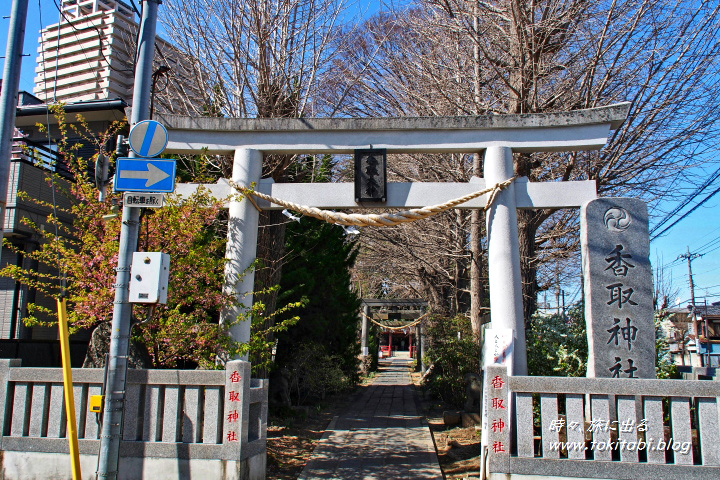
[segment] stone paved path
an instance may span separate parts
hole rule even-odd
[[[381,371],[359,399],[349,406],[344,413],[332,421],[299,478],[303,480],[324,479],[350,479],[355,480],[384,479],[443,480],[429,428],[424,420],[417,412],[414,389],[409,376],[409,360],[401,358],[381,359]]]

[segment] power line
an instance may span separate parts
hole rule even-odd
[[[703,246],[696,250],[700,253],[709,253],[716,250],[720,247],[720,238],[719,236],[716,240]],[[710,248],[713,247],[715,248]]]
[[[687,212],[684,214],[670,225],[664,229],[659,233],[655,235],[650,238],[651,241],[658,237],[662,235],[681,221],[709,200],[720,191],[720,187],[719,187],[707,196],[700,202]]]
[[[712,239],[706,243],[694,249],[697,253],[709,253],[714,250],[708,251],[702,251],[705,249],[720,243],[720,235]],[[659,267],[662,269],[671,268],[678,265],[682,263],[682,259],[677,258],[666,263],[664,263]],[[720,226],[698,237],[696,240],[700,240],[720,230]]]
[[[701,185],[693,192],[682,201],[658,223],[650,230],[650,234],[652,234],[659,228],[666,223],[699,195],[718,178],[720,178],[720,167]]]
[[[707,248],[713,245],[719,241],[720,241],[720,235],[719,235],[715,237],[714,237],[710,240],[704,244],[696,248],[699,249],[697,250]]]

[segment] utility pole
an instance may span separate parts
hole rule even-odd
[[[689,278],[692,310],[693,322],[693,326],[696,336],[696,350],[700,359],[701,365],[699,366],[704,366],[704,360],[700,352],[700,334],[701,334],[697,320],[693,277],[691,261],[702,256],[703,254],[691,253],[688,245],[686,254],[679,255],[677,259],[687,259]]]
[[[561,313],[560,295],[561,289],[559,279],[559,267],[557,263],[556,262],[555,269],[556,283],[555,292],[556,310],[556,314],[559,316]]]
[[[4,233],[7,195],[14,133],[22,57],[22,51],[24,39],[28,5],[28,0],[13,0],[8,33],[8,38],[0,97],[0,240]],[[2,252],[2,242],[0,241],[0,256]]]
[[[561,312],[560,295],[561,288],[560,290],[559,285],[557,286],[556,287],[555,295],[556,307],[556,314],[559,316]]]
[[[132,255],[137,246],[141,208],[123,206],[117,272],[115,288],[115,296],[106,384],[106,391],[97,474],[96,478],[116,480],[118,476],[119,450],[121,439],[124,410],[124,406],[132,307],[129,301],[129,292],[130,270]],[[132,111],[130,122],[131,126],[149,117],[151,89],[152,63],[153,59],[158,6],[162,0],[143,0],[134,83]]]

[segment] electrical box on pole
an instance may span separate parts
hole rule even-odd
[[[133,252],[131,268],[131,277],[129,287],[129,299],[130,303],[156,304],[165,304],[167,300],[170,259],[170,255],[160,252]]]
[[[387,196],[386,167],[386,149],[360,149],[355,151],[354,161],[355,173],[355,200],[357,203],[368,202],[386,202]]]

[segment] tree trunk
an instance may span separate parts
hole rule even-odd
[[[482,278],[482,261],[483,257],[482,244],[483,230],[482,226],[484,214],[483,210],[473,210],[471,213],[470,236],[470,250],[471,254],[470,271],[470,279],[471,301],[470,316],[472,329],[474,337],[478,342],[481,338],[482,314],[483,301],[486,295]],[[483,154],[477,153],[473,156],[473,174],[478,177],[482,176],[482,164]]]
[[[535,243],[535,235],[537,228],[533,220],[534,212],[528,211],[518,210],[518,227],[520,254],[521,274],[523,301],[523,315],[526,328],[529,324],[531,316],[534,314],[537,308],[537,300],[536,298],[538,290],[537,277],[537,261]]]
[[[428,306],[430,310],[439,315],[447,315],[449,311],[444,293],[438,285],[436,280],[437,276],[432,273],[427,271],[423,266],[417,269],[417,275],[423,288],[424,296],[428,301]]]
[[[259,261],[255,276],[255,290],[267,289],[279,284],[285,250],[285,218],[280,211],[273,210],[261,212],[259,222],[257,253],[257,257]],[[266,312],[271,313],[275,311],[277,300],[276,292],[271,292],[257,295],[255,301],[260,301],[264,303]]]
[[[107,320],[100,323],[96,326],[92,333],[85,359],[82,366],[84,368],[104,368],[106,356],[109,352],[111,332],[111,321]],[[131,340],[128,353],[128,368],[145,369],[153,367],[152,361],[145,345],[137,341]]]
[[[282,268],[285,251],[285,218],[280,210],[261,211],[259,222],[257,253],[258,264],[255,276],[255,291],[259,292],[264,289],[268,289],[279,284],[282,272]],[[255,303],[261,302],[265,306],[264,311],[265,315],[271,315],[277,308],[277,289],[258,294],[254,298]],[[262,323],[255,328],[266,330],[274,325],[274,320],[271,316]],[[271,333],[265,333],[266,341],[273,341],[275,336]],[[268,372],[257,372],[258,378],[267,378]]]

